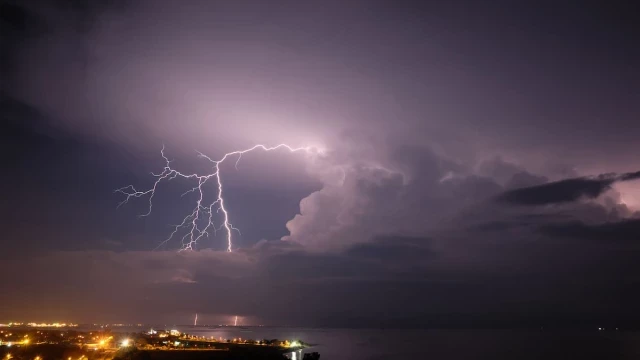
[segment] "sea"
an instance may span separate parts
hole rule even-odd
[[[289,328],[285,327],[231,327],[178,326],[170,328],[195,335],[227,339],[237,338],[248,339],[278,339],[299,340],[314,345],[302,351],[288,354],[290,359],[301,360],[306,352],[319,352],[321,360],[402,360],[406,359],[447,360],[483,359],[498,360],[524,360],[535,359],[556,360],[592,360],[640,359],[640,332],[611,329],[575,330],[432,330],[372,329]]]

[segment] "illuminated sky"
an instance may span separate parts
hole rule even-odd
[[[622,5],[572,7],[538,2],[437,2],[329,1],[315,2],[243,1],[96,1],[91,3],[45,0],[26,3],[15,0],[0,4],[0,104],[2,117],[2,229],[0,259],[0,321],[147,322],[190,323],[197,312],[200,322],[231,322],[237,314],[249,323],[339,326],[443,326],[575,324],[640,320],[637,255],[640,236],[640,91],[640,56],[635,11]],[[193,208],[193,195],[179,196],[194,185],[178,180],[159,189],[151,216],[139,218],[149,204],[142,198],[116,209],[123,196],[113,191],[128,184],[147,189],[164,166],[161,147],[181,172],[209,173],[212,165],[197,156],[197,150],[217,160],[226,153],[258,144],[324,147],[327,153],[313,159],[286,151],[246,154],[236,170],[231,162],[224,167],[225,204],[242,235],[237,236],[235,253],[227,253],[224,233],[200,241],[196,251],[176,253],[180,242],[169,242],[159,251],[152,251]]]

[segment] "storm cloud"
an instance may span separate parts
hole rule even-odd
[[[594,199],[611,189],[612,185],[617,182],[630,181],[640,178],[640,173],[637,172],[618,175],[612,174],[604,174],[596,177],[588,178],[587,177],[561,180],[536,186],[517,189],[505,192],[498,197],[498,201],[518,205],[527,205],[532,206],[572,202],[581,199]]]
[[[408,2],[399,7],[378,1],[321,2],[123,1],[70,2],[44,1],[3,1],[0,10],[0,107],[3,168],[1,213],[3,221],[0,273],[28,267],[24,276],[2,277],[0,319],[30,315],[42,321],[110,322],[127,321],[180,323],[197,311],[205,321],[223,322],[240,313],[252,324],[339,326],[419,326],[423,324],[540,324],[540,317],[560,321],[640,318],[635,290],[640,189],[637,156],[640,152],[636,68],[640,53],[628,30],[633,11],[619,11],[614,25],[597,5],[583,5],[467,1],[462,5]],[[159,152],[163,147],[173,166],[188,173],[209,173],[212,167],[196,151],[214,158],[258,144],[319,147],[322,153],[311,157],[283,152],[245,154],[237,167],[231,162],[223,170],[227,207],[238,232],[233,253],[227,253],[225,234],[211,232],[193,252],[177,252],[179,241],[167,242],[161,251],[153,251],[190,212],[198,194],[185,193],[195,185],[178,179],[162,184],[149,217],[147,198],[116,208],[121,199],[112,191],[128,184],[147,189],[165,164]]]
[[[546,226],[540,229],[545,234],[556,237],[564,237],[581,239],[586,240],[595,240],[614,244],[618,242],[628,242],[632,244],[636,244],[640,238],[640,219],[631,219],[623,221],[603,223],[593,225],[580,222],[573,222]]]

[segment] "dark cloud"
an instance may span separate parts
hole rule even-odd
[[[523,227],[526,226],[530,226],[530,224],[526,222],[510,221],[490,221],[479,224],[470,226],[469,225],[468,230],[472,231],[487,232],[496,232],[505,231],[510,229]]]
[[[188,252],[58,252],[30,258],[30,269],[40,276],[4,279],[4,285],[13,290],[0,294],[4,305],[0,311],[0,316],[13,316],[24,312],[47,320],[62,317],[71,321],[115,321],[122,318],[145,322],[185,323],[196,311],[204,321],[228,322],[231,315],[239,314],[253,322],[278,325],[297,324],[315,326],[353,326],[353,320],[358,318],[357,326],[422,326],[425,321],[433,326],[498,326],[562,322],[565,316],[580,317],[585,324],[601,321],[604,311],[610,311],[605,318],[624,320],[620,313],[623,308],[627,316],[638,316],[634,301],[640,299],[640,293],[626,288],[624,302],[602,294],[613,289],[612,278],[620,286],[633,280],[637,263],[632,256],[603,257],[602,247],[593,242],[576,252],[576,242],[540,241],[534,235],[520,237],[517,242],[487,242],[486,237],[475,234],[472,242],[448,238],[443,241],[390,235],[352,246],[340,252],[313,253],[283,244],[267,243],[231,254],[212,251]],[[25,260],[18,258],[1,262],[0,269],[4,274]],[[548,311],[571,304],[572,311],[555,316]],[[630,242],[624,242],[620,252],[633,251]],[[469,257],[461,257],[457,246],[465,248]],[[50,304],[45,308],[39,306],[41,300]],[[101,311],[96,313],[94,303],[99,303]],[[597,263],[598,270],[590,268]]]
[[[510,190],[541,185],[549,181],[547,177],[534,175],[524,171],[514,174],[505,184],[505,188]]]
[[[346,251],[346,255],[353,258],[379,261],[388,264],[398,264],[404,262],[414,263],[429,262],[433,257],[437,255],[432,246],[432,239],[428,238],[421,238],[397,236],[380,236],[366,243],[356,244],[352,246]]]
[[[498,201],[514,204],[523,205],[542,205],[571,202],[584,198],[591,199],[596,198],[609,189],[614,180],[610,179],[605,180],[581,178],[579,179],[568,179],[542,185],[514,190],[506,192],[498,197]]]
[[[624,174],[619,177],[620,181],[627,181],[636,180],[640,179],[640,171],[637,172],[629,173]]]
[[[610,243],[615,244],[621,242],[629,242],[640,246],[640,220],[636,219],[592,225],[577,221],[568,223],[549,225],[539,228],[543,234],[555,237],[562,237],[579,239],[584,240],[601,241],[604,243]]]
[[[587,178],[587,177],[562,180],[545,184],[507,191],[496,198],[498,201],[511,204],[531,206],[566,203],[573,202],[582,199],[593,199],[598,197],[610,189],[615,182],[633,180],[640,177],[639,173],[626,173],[621,175],[609,174],[604,174],[597,177]]]

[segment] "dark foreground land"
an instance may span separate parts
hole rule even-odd
[[[38,345],[23,346],[19,347],[15,346],[10,347],[5,345],[0,347],[0,359],[5,360],[52,360],[56,359],[73,360],[107,360],[112,359],[117,351],[101,350],[88,352],[83,350],[79,347],[67,344],[36,344]]]
[[[0,360],[137,360],[210,359],[283,360],[288,359],[286,355],[304,348],[308,345],[300,341],[271,339],[255,340],[238,338],[226,339],[192,335],[174,330],[151,331],[138,333],[116,333],[106,330],[84,332],[73,330],[46,330],[14,327],[0,330]],[[319,355],[310,354],[298,360],[317,359]]]
[[[120,360],[234,360],[238,359],[251,360],[288,360],[280,349],[268,347],[236,347],[214,350],[207,349],[171,350],[142,350],[134,348],[121,349],[116,351],[100,350],[87,352],[74,346],[46,344],[17,348],[11,348],[4,346],[0,346],[0,359],[5,360]],[[304,359],[318,359],[308,355]]]
[[[258,360],[285,360],[287,359],[282,352],[276,349],[264,348],[238,348],[226,350],[136,350],[122,351],[114,355],[114,360],[184,360],[233,360],[237,359]]]

